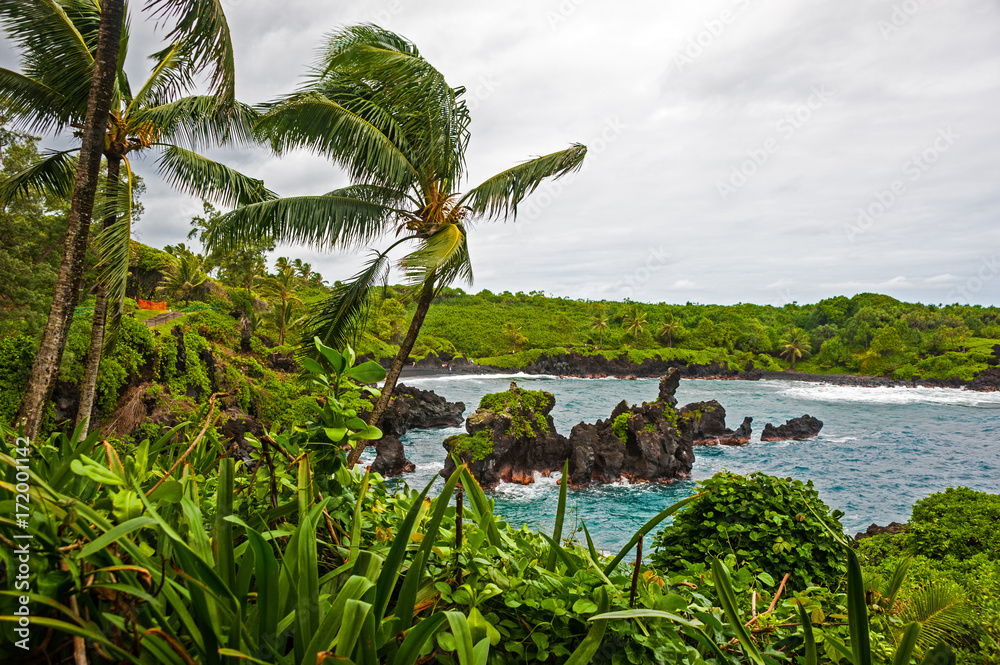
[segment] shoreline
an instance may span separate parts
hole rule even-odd
[[[773,380],[795,381],[872,388],[882,387],[925,388],[945,388],[978,392],[1000,392],[1000,387],[993,385],[978,387],[970,385],[976,381],[966,381],[957,378],[949,380],[916,380],[908,381],[889,378],[850,374],[819,374],[782,371],[752,370],[748,372],[736,372],[720,374],[701,374],[696,370],[709,369],[705,366],[694,366],[696,372],[691,372],[691,366],[684,366],[684,379],[703,380],[746,381]],[[597,374],[574,372],[556,374],[548,372],[533,371],[529,368],[502,368],[494,366],[470,364],[463,360],[452,365],[450,371],[444,367],[418,366],[404,367],[399,378],[400,382],[410,379],[441,378],[451,376],[490,375],[546,375],[571,378],[594,379],[616,378],[622,380],[641,378],[659,378],[660,374],[650,374],[639,372],[632,374]]]

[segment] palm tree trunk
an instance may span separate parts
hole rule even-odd
[[[29,439],[37,438],[61,361],[79,294],[89,236],[89,230],[98,181],[108,117],[118,65],[120,40],[124,14],[124,0],[106,0],[102,4],[99,32],[82,140],[61,264],[45,329],[18,412],[17,419]]]
[[[368,424],[376,426],[386,409],[402,369],[411,352],[435,293],[435,278],[433,274],[424,284],[414,315],[405,338],[387,374],[380,397],[368,419]],[[366,444],[366,440],[358,440],[355,447],[348,456],[347,463],[348,468],[352,468],[358,461]]]
[[[81,439],[88,433],[95,400],[97,378],[104,345],[108,304],[107,287],[99,275],[90,344],[87,356],[85,373],[81,387],[81,393],[76,420],[75,427],[85,426],[81,434]],[[119,180],[121,159],[116,155],[107,157],[107,197],[110,201],[116,196]],[[104,218],[103,228],[107,229],[115,223],[116,217],[113,213]]]

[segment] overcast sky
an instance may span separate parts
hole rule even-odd
[[[538,291],[576,298],[715,303],[804,303],[835,295],[874,291],[910,301],[1000,304],[1000,0],[701,0],[694,2],[568,0],[446,1],[223,0],[235,40],[239,98],[261,102],[294,88],[326,33],[341,25],[372,21],[410,38],[451,83],[468,87],[473,113],[468,186],[525,159],[581,142],[590,148],[585,170],[533,194],[515,223],[476,226],[469,237],[477,281],[471,291]],[[262,149],[212,153],[284,195],[319,194],[347,182],[335,167],[306,153],[279,159]],[[201,203],[158,183],[151,161],[137,166],[149,186],[136,238],[155,246],[182,241]],[[309,260],[330,281],[352,275],[358,258],[283,246],[277,254]],[[138,54],[159,48],[150,26],[135,15],[130,69],[136,81],[145,64]],[[1,42],[0,65],[17,67],[9,41]]]

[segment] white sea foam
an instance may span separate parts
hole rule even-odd
[[[922,403],[931,404],[1000,408],[1000,392],[988,393],[950,388],[908,387],[870,387],[838,385],[821,383],[803,383],[783,389],[779,394],[794,398],[818,402],[902,405]]]

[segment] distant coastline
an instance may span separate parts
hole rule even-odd
[[[849,374],[824,374],[761,370],[738,371],[725,369],[717,365],[685,365],[673,361],[668,365],[681,367],[686,379],[756,381],[761,380],[776,380],[810,382],[859,387],[953,388],[987,392],[1000,391],[1000,368],[990,368],[971,381],[955,378],[946,380],[930,379],[899,380],[891,378]],[[450,360],[427,358],[403,368],[400,379],[435,378],[460,375],[501,375],[510,374],[547,375],[580,378],[612,378],[627,379],[660,377],[668,367],[650,367],[648,363],[637,364],[631,363],[624,367],[619,363],[608,363],[607,371],[593,371],[594,368],[561,363],[567,371],[548,371],[546,359],[544,355],[542,360],[522,367],[507,368],[471,363],[462,358]]]

